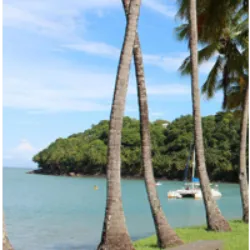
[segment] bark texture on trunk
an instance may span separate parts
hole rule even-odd
[[[243,107],[241,120],[241,124],[240,145],[240,163],[239,174],[240,190],[242,203],[243,215],[243,221],[247,223],[249,222],[249,197],[247,176],[246,163],[246,152],[247,136],[248,122],[249,102],[249,85],[247,85]]]
[[[157,237],[158,241],[158,246],[161,248],[165,248],[171,246],[183,244],[183,243],[176,234],[167,221],[164,213],[161,207],[156,188],[155,183],[154,175],[152,166],[151,149],[150,130],[149,125],[147,96],[146,89],[144,72],[143,61],[140,43],[139,38],[137,32],[133,51],[135,67],[137,86],[140,117],[141,148],[142,154],[142,162],[144,170],[144,174],[145,184],[152,214],[156,230]],[[122,0],[126,16],[128,15],[129,7],[130,0]]]
[[[170,246],[179,245],[183,243],[179,238],[175,232],[171,227],[167,221],[164,213],[161,207],[160,201],[157,193],[152,165],[151,150],[150,130],[149,126],[148,111],[147,97],[145,84],[141,52],[140,49],[140,44],[137,38],[134,49],[134,54],[136,70],[137,86],[140,114],[140,125],[141,141],[142,159],[142,163],[144,167],[144,174],[145,184],[152,214],[154,221],[158,242],[158,246],[163,249]]]
[[[2,238],[3,244],[3,250],[14,250],[8,238],[7,234],[4,220],[4,215],[3,217],[3,234]]]
[[[105,216],[101,241],[98,247],[98,250],[134,250],[134,247],[129,236],[126,225],[121,196],[120,174],[121,170],[121,161],[120,157],[121,145],[121,135],[125,105],[125,101],[127,92],[130,67],[135,39],[140,7],[140,0],[132,0],[130,6],[129,10],[125,36],[120,58],[117,74],[114,94],[110,119],[109,131],[108,150],[107,179],[107,196]]]
[[[205,163],[204,148],[202,128],[202,124],[200,110],[200,93],[198,79],[198,64],[197,41],[197,23],[196,4],[196,0],[189,0],[190,5],[189,7],[190,29],[191,27],[190,40],[190,46],[191,64],[192,70],[191,74],[192,86],[192,96],[193,112],[195,139],[195,147],[197,167],[200,179],[202,193],[205,206],[206,212],[207,225],[209,230],[220,231],[232,231],[229,224],[222,215],[212,195],[209,183],[209,180],[207,172]]]

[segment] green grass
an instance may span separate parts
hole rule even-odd
[[[232,232],[228,232],[224,233],[207,231],[206,230],[205,226],[185,228],[181,228],[175,229],[178,235],[185,243],[198,241],[199,240],[222,240],[224,243],[224,250],[249,250],[248,235],[248,224],[243,223],[243,222],[238,220],[229,221],[232,228]],[[135,242],[135,246],[136,250],[160,250],[156,245],[156,236],[152,236]]]

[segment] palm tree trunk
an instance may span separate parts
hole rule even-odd
[[[129,236],[126,225],[121,196],[121,187],[120,183],[121,167],[121,159],[120,155],[121,147],[121,133],[125,106],[125,102],[128,85],[129,73],[136,33],[140,7],[140,0],[131,0],[128,16],[128,21],[126,27],[126,31],[123,46],[121,52],[115,87],[111,113],[109,129],[108,152],[107,177],[107,194],[106,209],[102,235],[102,238],[97,250],[134,250],[134,247]]]
[[[247,168],[246,152],[247,146],[247,138],[248,124],[250,108],[250,58],[246,58],[248,59],[249,71],[249,81],[246,90],[244,102],[242,109],[241,125],[240,142],[240,174],[239,172],[240,188],[241,197],[243,212],[243,221],[247,223],[250,223],[250,195],[248,179]],[[250,14],[250,1],[246,1],[245,6],[249,14]],[[249,27],[250,29],[250,24]]]
[[[232,231],[229,224],[222,215],[215,201],[212,196],[211,190],[209,184],[209,180],[205,164],[204,147],[203,137],[201,116],[200,111],[200,93],[198,81],[198,65],[197,42],[197,25],[196,4],[196,0],[189,0],[190,2],[189,10],[190,26],[191,30],[190,37],[190,44],[191,64],[192,94],[193,112],[195,139],[195,147],[197,167],[199,174],[201,184],[201,188],[203,196],[206,212],[207,225],[209,230],[220,231]]]
[[[146,89],[144,73],[143,61],[140,43],[139,38],[137,32],[133,51],[136,73],[137,86],[140,117],[141,146],[142,154],[142,162],[144,169],[144,174],[145,184],[147,192],[153,218],[156,230],[158,242],[158,246],[161,248],[165,248],[169,246],[177,245],[184,244],[179,238],[174,231],[170,226],[167,221],[164,213],[161,207],[159,198],[158,197],[156,189],[155,182],[152,165],[151,150],[151,145],[149,124],[148,111],[148,106]],[[126,16],[129,10],[129,6],[130,0],[122,0]]]
[[[8,238],[5,226],[4,219],[4,215],[3,218],[3,234],[2,238],[3,244],[3,250],[13,250],[13,248]]]
[[[241,124],[240,145],[240,163],[239,176],[240,188],[242,204],[243,212],[243,221],[247,223],[248,223],[249,219],[248,217],[249,215],[249,207],[248,186],[247,178],[246,165],[246,152],[247,134],[248,122],[249,102],[249,86],[247,83],[247,90],[246,88],[245,98],[243,106]]]

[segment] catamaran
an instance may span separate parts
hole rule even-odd
[[[188,157],[188,161],[186,165],[184,176],[184,182],[185,180],[184,186],[183,188],[173,191],[169,191],[168,194],[168,198],[185,198],[190,197],[196,199],[201,199],[202,197],[202,192],[200,186],[200,182],[198,178],[195,178],[195,150],[193,149],[192,170],[192,177],[190,182],[187,182],[188,168],[190,159]],[[218,186],[216,183],[215,185],[211,184],[211,192],[213,197],[216,198],[220,198],[222,195],[218,188]]]

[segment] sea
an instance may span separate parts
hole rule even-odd
[[[106,197],[106,178],[92,178],[53,176],[44,175],[26,174],[29,169],[13,168],[3,168],[3,207],[7,232],[15,250],[95,250],[100,240],[105,211]],[[150,236],[155,233],[154,226],[143,180],[122,180],[122,196],[127,226],[129,231],[130,237],[135,240]],[[168,200],[167,196],[167,191],[177,189],[183,186],[183,182],[169,181],[161,181],[162,185],[157,187],[162,207],[171,226],[175,228],[196,225],[201,225],[205,223],[205,215],[203,200],[185,199]],[[217,203],[224,216],[228,219],[240,219],[242,213],[239,186],[238,184],[219,184],[219,188],[223,195],[221,199],[217,200]],[[93,189],[96,184],[99,189]]]

